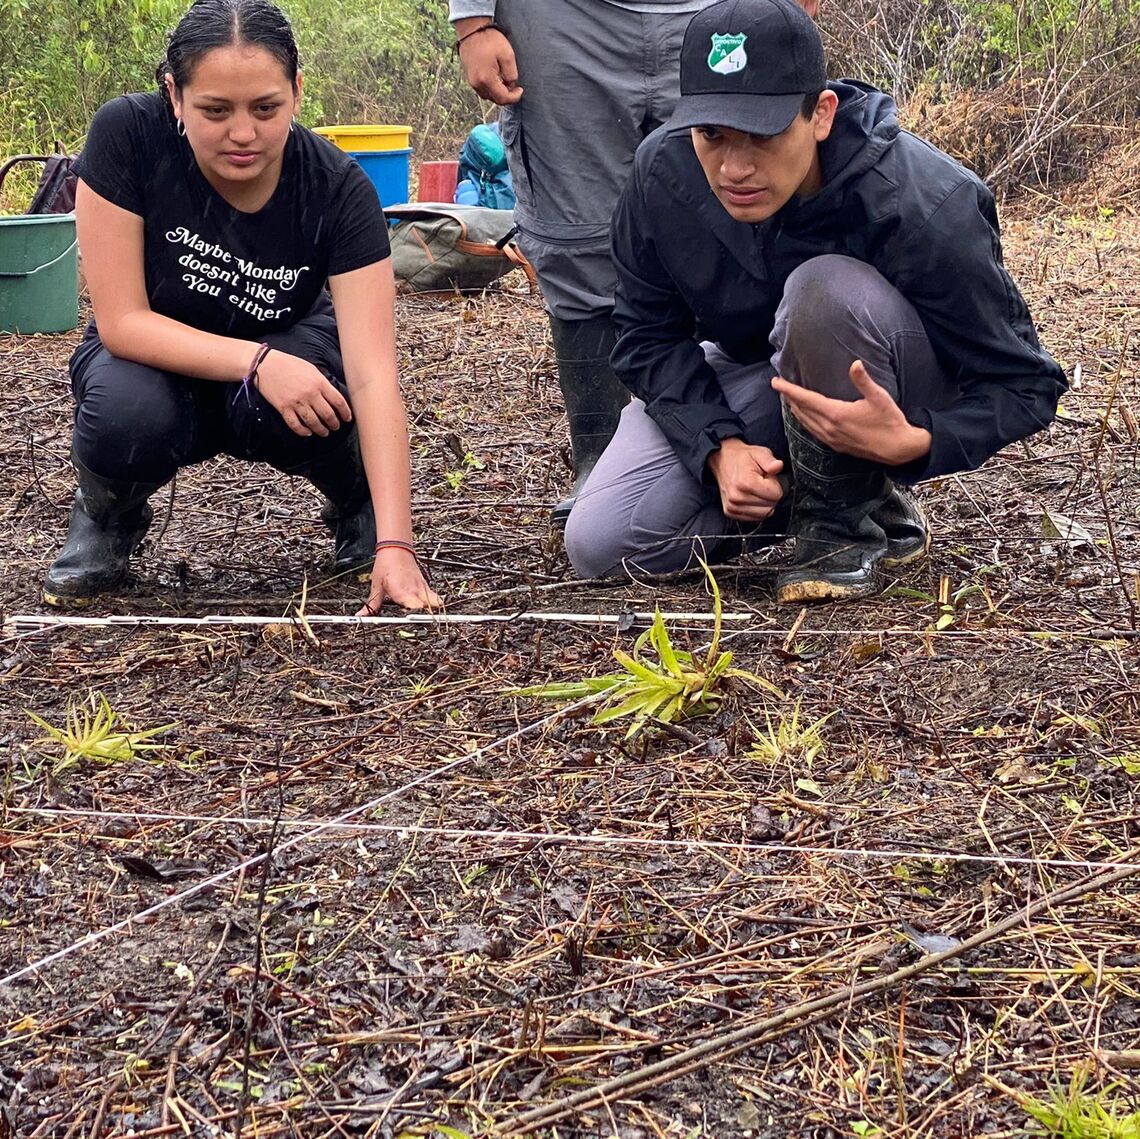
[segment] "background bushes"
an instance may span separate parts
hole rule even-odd
[[[833,74],[847,74],[870,81],[896,94],[905,124],[962,160],[1000,190],[1056,186],[1085,176],[1099,154],[1135,136],[1140,85],[1140,0],[854,0],[828,5],[825,23]]]
[[[1140,83],[1140,0],[825,0],[821,18],[835,73],[862,78],[895,93],[906,122],[966,162],[1001,189],[1054,185],[1083,175],[1098,154],[1135,131]],[[449,156],[470,127],[489,112],[465,86],[452,53],[445,0],[284,0],[299,34],[306,74],[304,122],[398,122],[412,126],[417,159]],[[0,156],[53,147],[77,150],[94,109],[117,93],[151,87],[165,32],[185,9],[186,0],[0,0]],[[17,209],[26,189],[17,185],[0,204]]]
[[[449,155],[483,113],[478,100],[463,81],[450,48],[453,36],[446,19],[447,0],[283,0],[297,31],[305,70],[305,94],[301,118],[308,124],[359,122],[410,124],[417,159]],[[19,153],[43,153],[57,147],[77,151],[94,111],[107,99],[124,92],[151,89],[166,34],[187,8],[189,0],[0,0],[0,159]],[[17,210],[30,198],[35,176],[13,174],[0,194],[0,209]]]

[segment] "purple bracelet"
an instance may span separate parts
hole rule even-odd
[[[262,342],[259,346],[247,373],[240,381],[242,391],[245,396],[248,405],[252,404],[250,389],[257,384],[258,376],[258,370],[267,355],[271,350],[270,346]]]

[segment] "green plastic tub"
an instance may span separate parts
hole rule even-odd
[[[0,216],[0,333],[62,332],[75,329],[78,322],[78,264],[74,213]]]

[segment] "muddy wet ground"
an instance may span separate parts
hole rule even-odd
[[[884,599],[799,613],[771,602],[780,548],[716,569],[733,663],[773,681],[783,700],[735,680],[715,714],[626,738],[626,724],[594,725],[590,708],[510,694],[517,687],[610,673],[659,605],[676,646],[707,650],[712,602],[700,574],[633,582],[575,583],[545,514],[570,482],[561,409],[541,305],[513,282],[484,298],[401,300],[402,371],[412,429],[418,542],[447,605],[446,620],[338,625],[363,596],[360,582],[330,576],[316,493],[271,471],[219,460],[185,472],[155,499],[157,520],[130,588],[85,616],[165,619],[168,623],[44,624],[38,581],[64,536],[69,498],[67,356],[77,336],[0,338],[0,611],[0,748],[4,753],[0,902],[0,1136],[192,1135],[657,1137],[1018,1135],[1028,1123],[1019,1096],[1045,1097],[1083,1071],[1087,1089],[1128,1098],[1140,1024],[1137,890],[1140,850],[1138,405],[1140,221],[1130,212],[1022,214],[1006,225],[1006,252],[1049,347],[1080,380],[1053,428],[973,472],[919,488],[936,534],[932,558],[902,575]],[[138,731],[172,724],[157,749],[120,764],[66,763],[28,712],[57,726],[94,691]]]

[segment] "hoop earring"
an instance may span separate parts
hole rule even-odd
[[[184,121],[181,117],[177,117],[176,122],[176,132],[179,137],[185,137],[186,133],[186,129]]]
[[[294,114],[291,119],[290,126],[290,132],[294,132],[297,120]]]

